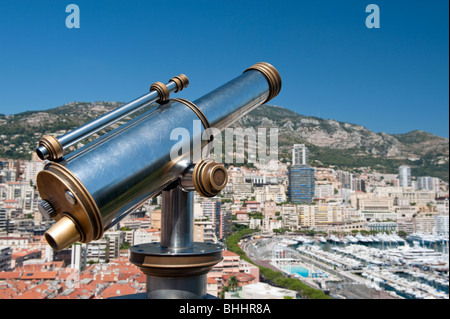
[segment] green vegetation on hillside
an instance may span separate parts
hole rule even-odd
[[[267,105],[262,105],[249,113],[247,120],[243,119],[244,127],[266,127],[268,123],[279,128],[278,144],[279,148],[278,158],[284,162],[290,162],[292,144],[303,143],[308,146],[311,166],[333,167],[350,171],[363,167],[386,173],[397,173],[399,165],[406,164],[411,166],[413,176],[434,176],[449,182],[448,140],[426,132],[414,131],[404,134],[390,135],[402,144],[404,148],[419,155],[414,160],[405,158],[399,159],[372,154],[371,150],[375,149],[378,154],[383,154],[383,147],[386,147],[386,139],[384,146],[361,143],[354,148],[343,149],[317,146],[306,141],[299,129],[308,128],[328,134],[332,134],[337,129],[350,133],[354,130],[355,125],[346,123],[330,122],[321,118],[304,116],[284,108]],[[62,134],[86,123],[121,105],[123,103],[111,102],[73,102],[59,107],[44,111],[30,111],[8,116],[0,115],[0,158],[8,158],[29,160],[41,136],[45,134]],[[359,135],[362,140],[369,135],[374,133],[359,127]],[[147,107],[133,114],[134,117],[151,108]],[[292,129],[281,129],[286,125]],[[246,166],[253,166],[246,162]]]
[[[326,295],[323,291],[315,289],[303,283],[299,279],[288,277],[281,272],[257,265],[250,259],[247,256],[243,250],[239,247],[238,243],[242,237],[252,234],[253,230],[248,228],[244,228],[227,237],[226,241],[227,249],[239,255],[241,259],[245,260],[257,266],[260,271],[260,275],[264,281],[266,281],[273,285],[296,291],[301,297],[309,299],[332,299],[330,296]]]

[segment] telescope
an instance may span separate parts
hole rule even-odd
[[[77,242],[87,243],[102,238],[104,233],[151,198],[161,194],[161,242],[141,244],[130,247],[130,261],[139,266],[147,277],[147,289],[146,298],[204,298],[206,294],[206,275],[213,266],[221,261],[223,247],[219,244],[193,241],[193,191],[204,197],[214,197],[226,186],[228,175],[224,165],[191,151],[197,141],[201,141],[201,149],[210,143],[211,139],[203,139],[204,133],[213,128],[220,132],[255,108],[277,96],[281,88],[281,79],[277,70],[269,63],[261,62],[248,68],[241,74],[227,83],[192,102],[181,98],[170,98],[170,94],[179,92],[189,86],[188,77],[182,74],[171,79],[165,84],[158,82],[152,84],[148,93],[61,137],[42,136],[36,151],[39,157],[49,161],[37,176],[36,182],[41,199],[39,210],[47,218],[53,218],[56,222],[44,235],[47,242],[54,250],[59,251]],[[66,148],[146,106],[153,106],[149,110],[73,152],[63,155]],[[189,139],[174,153],[174,130],[181,128],[189,133]],[[193,127],[196,120],[201,122],[200,130]]]

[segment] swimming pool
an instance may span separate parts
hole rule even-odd
[[[291,266],[291,273],[293,274],[297,274],[305,278],[308,277],[309,273],[310,272],[306,269],[300,266]]]

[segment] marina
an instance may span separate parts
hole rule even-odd
[[[381,234],[366,236],[358,234],[341,237],[331,235],[326,238],[322,236],[312,237],[299,235],[257,239],[249,252],[252,258],[270,259],[272,265],[284,272],[318,288],[329,291],[330,295],[336,298],[369,298],[374,295],[382,298],[417,299],[449,299],[449,284],[448,269],[449,265],[448,240],[434,236],[429,236],[418,241],[417,233],[405,239],[393,234]],[[356,291],[364,291],[358,295]]]

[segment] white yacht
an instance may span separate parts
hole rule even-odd
[[[282,243],[288,246],[291,246],[297,244],[297,241],[292,239],[284,238],[282,241]]]
[[[299,244],[300,242],[300,244],[304,242],[305,238],[302,236],[300,235],[294,238],[294,240],[296,240]]]
[[[372,235],[369,236],[372,241],[372,242],[377,243],[381,242],[380,241],[376,236]]]
[[[341,241],[337,236],[333,235],[332,234],[329,238],[330,241],[334,243],[341,243]]]
[[[391,235],[386,235],[388,241],[392,243],[398,243],[398,242],[395,236],[390,234]]]
[[[355,237],[351,235],[347,235],[345,238],[349,241],[349,243],[355,244],[359,242],[358,241]]]
[[[396,234],[393,234],[392,236],[397,242],[397,243],[401,244],[405,244],[406,242],[405,240]]]
[[[363,243],[363,244],[368,242],[365,236],[364,236],[360,233],[359,232],[355,235],[355,239],[359,241],[357,242]]]

